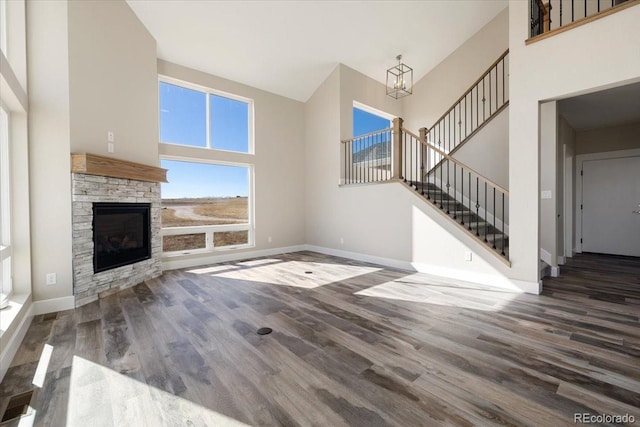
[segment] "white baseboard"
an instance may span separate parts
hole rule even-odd
[[[218,263],[222,262],[237,261],[258,257],[271,256],[287,253],[302,251],[306,249],[306,245],[291,246],[242,252],[226,253],[208,254],[205,256],[179,256],[162,259],[162,267],[163,271],[168,270],[172,270],[184,268],[189,268]]]
[[[553,267],[552,265],[551,270],[551,277],[559,277],[560,273],[560,267]]]
[[[420,272],[442,277],[474,283],[501,289],[510,292],[522,292],[538,294],[542,291],[541,282],[528,282],[497,275],[487,274],[420,263],[414,263],[406,261],[343,250],[306,244],[294,246],[204,257],[195,257],[165,260],[163,262],[163,270],[168,270],[195,267],[222,262],[235,261],[265,256],[273,256],[285,253],[297,252],[306,250],[333,256],[341,257],[354,260],[412,272]]]
[[[563,265],[566,263],[566,259],[565,256],[558,256],[558,260],[557,261],[559,265]]]
[[[305,245],[305,250],[321,253],[323,254],[346,258],[358,261],[376,264],[387,267],[411,271],[416,271],[410,262],[403,261],[389,258],[381,257],[365,254],[330,248],[323,247],[312,245]]]
[[[554,262],[552,262],[552,258],[551,253],[542,248],[540,248],[540,259],[549,265],[554,265]]]
[[[75,308],[75,296],[65,296],[67,297],[62,297],[45,300],[35,301],[33,303],[32,315],[38,315],[61,311],[67,310]]]
[[[502,276],[475,272],[466,270],[456,269],[422,263],[415,263],[394,259],[335,249],[310,245],[306,245],[307,250],[350,259],[413,272],[418,272],[446,278],[484,285],[512,292],[539,294],[542,291],[541,282],[530,282],[513,279]]]
[[[539,282],[531,282],[514,279],[499,275],[489,274],[466,270],[458,269],[423,263],[412,263],[415,269],[419,272],[466,282],[479,284],[511,292],[538,294],[542,291]]]
[[[18,350],[30,326],[33,317],[32,310],[34,305],[30,302],[17,328],[0,354],[0,383],[8,370],[10,364]]]

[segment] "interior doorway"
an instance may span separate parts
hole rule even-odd
[[[581,252],[587,252],[640,257],[640,213],[640,182],[640,155],[631,155],[637,150],[627,151],[628,157],[619,152],[604,153],[600,156],[592,156],[581,159],[581,227]]]

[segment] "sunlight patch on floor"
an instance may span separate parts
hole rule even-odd
[[[454,307],[486,311],[498,311],[512,300],[518,294],[497,290],[486,286],[427,275],[422,273],[417,273],[371,287],[354,293],[358,295],[412,302]]]
[[[193,270],[189,270],[190,273],[205,274],[212,276],[247,281],[254,281],[266,284],[290,286],[311,289],[352,278],[358,276],[380,271],[380,268],[348,265],[344,264],[322,263],[299,261],[285,261],[271,259],[263,260],[244,262],[231,265],[223,265]]]
[[[150,386],[100,365],[74,355],[72,367],[67,414],[67,427],[105,426],[247,426],[245,424],[183,398]]]

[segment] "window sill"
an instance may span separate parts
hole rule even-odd
[[[174,252],[162,253],[162,259],[166,259],[175,258],[195,256],[206,255],[214,255],[218,253],[222,253],[236,250],[240,250],[253,248],[256,246],[252,244],[243,244],[245,245],[240,245],[224,247],[220,247],[212,249],[204,249],[188,251]]]
[[[12,294],[10,297],[8,306],[0,311],[0,337],[2,337],[6,331],[12,328],[14,323],[22,311],[24,306],[30,302],[30,294]]]

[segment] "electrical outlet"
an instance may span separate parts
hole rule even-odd
[[[115,140],[114,132],[110,131],[108,131],[107,134],[107,141],[110,142],[114,142]]]
[[[115,149],[115,147],[114,143],[110,142],[109,141],[107,149],[109,153],[114,153]]]
[[[551,190],[545,190],[541,191],[541,199],[552,199],[552,194]]]
[[[343,245],[344,243],[344,239],[342,236],[340,239],[340,244]]]
[[[465,254],[465,261],[472,261],[472,252],[470,251],[466,251]]]
[[[268,236],[268,243],[271,243],[272,241],[272,236]]]
[[[55,273],[47,273],[46,276],[46,284],[49,285],[55,285],[57,282],[57,274]]]

